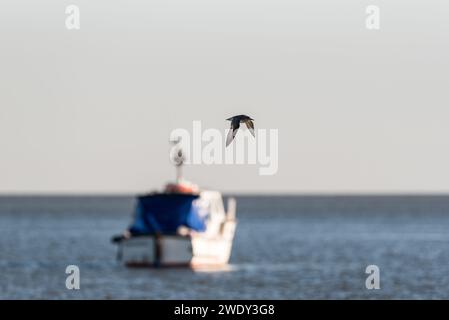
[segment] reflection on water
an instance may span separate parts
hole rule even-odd
[[[449,298],[449,197],[284,197],[238,198],[238,225],[230,265],[220,269],[127,269],[115,261],[116,249],[110,242],[111,236],[122,231],[130,221],[132,199],[124,197],[48,198],[3,198],[0,203],[0,298],[93,299],[135,298],[154,299],[262,299],[266,298],[281,299],[316,298],[321,299],[374,298]],[[65,288],[65,267],[70,264],[79,265],[81,273],[81,290],[70,291]],[[370,264],[378,264],[381,274],[381,290],[365,290],[365,267]]]
[[[224,272],[230,272],[235,271],[235,268],[232,266],[228,264],[229,265],[219,266],[214,266],[210,267],[206,266],[198,266],[194,268],[194,271],[199,272],[211,273]]]

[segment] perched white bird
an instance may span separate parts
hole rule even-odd
[[[247,127],[253,136],[254,137],[255,137],[255,133],[253,119],[246,115],[239,115],[232,117],[225,120],[231,121],[231,127],[229,132],[228,133],[226,141],[226,147],[232,142],[240,126],[240,123],[245,123]]]

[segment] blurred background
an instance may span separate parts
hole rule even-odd
[[[275,176],[261,177],[255,166],[193,166],[186,171],[193,181],[231,192],[299,193],[334,192],[447,192],[449,188],[447,164],[449,159],[446,84],[449,80],[448,51],[449,7],[444,1],[414,1],[396,0],[387,2],[342,0],[296,1],[221,1],[83,1],[67,2],[53,1],[7,0],[2,2],[0,16],[0,36],[2,40],[0,86],[0,191],[6,193],[132,193],[160,186],[173,172],[168,165],[168,135],[176,128],[192,129],[192,120],[201,120],[203,128],[227,129],[229,124],[225,119],[236,114],[248,114],[255,119],[256,129],[279,129],[279,171]],[[76,4],[80,11],[80,30],[67,30],[65,9],[68,4]],[[380,30],[366,29],[367,5],[378,5],[380,12]]]
[[[449,298],[447,268],[448,263],[449,189],[449,134],[446,84],[449,80],[448,3],[437,0],[423,1],[279,0],[107,1],[3,0],[0,7],[0,298],[213,298],[396,298]],[[175,178],[169,159],[169,134],[176,128],[191,130],[193,120],[201,120],[203,128],[228,129],[227,117],[243,113],[255,118],[256,129],[279,129],[279,171],[273,176],[260,176],[257,165],[190,165],[185,167],[185,177],[199,184],[237,197],[238,227],[229,269],[218,272],[194,272],[190,270],[129,270],[117,263],[110,237],[129,226],[135,194],[150,191]],[[69,263],[81,266],[81,290],[66,290],[64,269]],[[381,290],[365,289],[365,267],[371,263],[380,266]],[[65,9],[69,4],[80,7],[80,30],[67,30]],[[365,25],[368,5],[379,6],[380,30],[368,30]]]

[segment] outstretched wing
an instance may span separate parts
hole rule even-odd
[[[231,123],[231,127],[228,133],[226,141],[226,147],[232,142],[235,137],[237,132],[239,128],[239,122],[237,121],[232,121]]]
[[[255,133],[254,124],[252,120],[246,120],[245,123],[247,127],[253,136],[254,137],[255,137]]]
[[[235,137],[238,130],[238,128],[236,129],[231,128],[228,133],[226,141],[226,147],[232,142]]]

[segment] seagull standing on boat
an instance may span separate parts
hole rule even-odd
[[[250,117],[246,115],[239,115],[232,117],[225,120],[231,121],[231,125],[230,130],[228,133],[226,141],[226,147],[233,141],[240,126],[240,123],[245,123],[247,127],[253,136],[254,137],[255,137],[255,133],[253,119]]]

